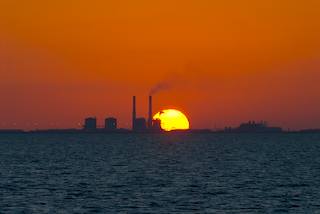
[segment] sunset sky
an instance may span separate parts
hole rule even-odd
[[[309,128],[320,128],[320,0],[312,0],[160,0],[0,0],[0,128],[76,128],[86,116],[97,116],[101,125],[106,116],[114,116],[118,118],[120,127],[129,128],[131,123],[131,95],[137,95],[138,116],[147,116],[147,97],[151,89],[159,84],[164,89],[154,95],[154,111],[164,108],[176,108],[183,111],[189,117],[192,128],[221,128],[225,126],[237,126],[241,121],[256,120],[265,120],[274,125],[292,129]]]

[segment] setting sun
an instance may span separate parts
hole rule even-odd
[[[166,131],[179,130],[184,130],[189,129],[189,122],[186,116],[181,112],[177,110],[173,109],[165,109],[167,110],[163,110],[154,115],[153,119],[156,120],[160,120],[161,122],[161,128]]]

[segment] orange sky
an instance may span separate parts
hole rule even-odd
[[[320,1],[316,0],[229,0],[225,1],[205,0],[163,0],[159,1],[141,0],[67,0],[0,0],[0,128],[54,128],[77,127],[85,116],[98,116],[101,124],[104,117],[112,115],[118,117],[121,127],[129,127],[131,111],[131,95],[138,95],[138,113],[142,116],[146,116],[147,95],[152,87],[161,82],[170,87],[155,95],[155,110],[167,107],[175,107],[187,113],[193,128],[211,128],[237,125],[240,121],[255,120],[267,120],[272,124],[294,129],[320,127]]]

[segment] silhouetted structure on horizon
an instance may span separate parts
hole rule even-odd
[[[149,101],[148,116],[148,129],[151,129],[149,130],[153,129],[153,122],[152,107],[152,96],[149,96]]]
[[[164,130],[161,128],[161,120],[157,119],[156,120],[152,120],[152,126],[151,130],[154,132],[160,132]]]
[[[0,133],[130,133],[134,132],[141,133],[159,133],[164,131],[161,127],[161,120],[157,119],[153,121],[153,97],[151,96],[148,97],[148,112],[147,119],[143,117],[137,117],[136,96],[132,96],[132,129],[118,129],[118,123],[117,118],[109,117],[104,120],[104,125],[97,126],[97,117],[89,117],[84,119],[83,129],[55,129],[39,130],[25,131],[17,129],[0,129]],[[268,126],[267,122],[263,121],[259,122],[251,121],[245,123],[241,123],[237,128],[227,127],[223,129],[216,130],[204,129],[177,130],[170,133],[320,133],[320,129],[305,129],[292,131],[290,130],[284,130],[280,127],[272,127]]]
[[[159,120],[153,120],[152,109],[152,96],[149,96],[148,118],[148,120],[147,120],[143,117],[141,117],[137,118],[137,115],[136,110],[137,112],[136,103],[136,96],[132,96],[132,131],[135,132],[158,132],[162,131],[161,126],[161,121]],[[124,129],[118,129],[117,124],[117,119],[113,117],[105,118],[105,122],[103,127],[98,127],[97,124],[97,119],[94,117],[88,117],[90,118],[85,118],[83,129],[84,131],[91,132],[99,132],[97,133],[106,132],[120,132],[122,133],[128,131]],[[61,130],[58,131],[61,132]]]
[[[91,118],[86,118],[85,121],[84,125],[84,129],[88,131],[93,131],[97,129],[97,119],[94,117],[89,117]]]
[[[153,106],[152,100],[152,96],[149,96],[148,103],[148,119],[146,120],[145,118],[141,117],[137,118],[136,113],[136,96],[133,96],[132,105],[132,131],[137,132],[158,132],[162,131],[161,126],[160,120],[153,120],[153,115],[152,104]]]
[[[141,132],[145,132],[147,130],[146,119],[144,118],[136,118],[135,121],[135,127],[133,131]]]
[[[147,131],[147,122],[145,118],[141,117],[137,118],[136,111],[136,96],[133,96],[132,105],[132,131],[137,132],[143,132]]]
[[[270,127],[266,124],[268,123],[264,121],[260,122],[250,121],[249,122],[240,124],[240,126],[236,128],[233,128],[229,127],[225,128],[225,132],[245,133],[276,133],[284,131],[279,127]]]
[[[113,117],[108,117],[110,118],[106,118],[105,121],[105,129],[108,130],[116,130],[117,128],[117,119]]]
[[[132,130],[135,130],[136,128],[136,96],[133,96],[132,105]]]

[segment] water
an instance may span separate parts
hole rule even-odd
[[[224,134],[130,135],[78,134],[52,135],[39,134],[21,135],[0,135],[0,213],[185,213],[320,213],[320,135],[312,134],[277,134],[273,135],[253,134]]]

